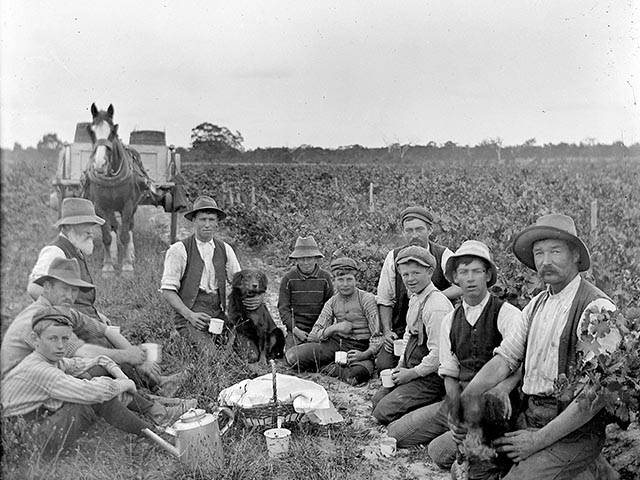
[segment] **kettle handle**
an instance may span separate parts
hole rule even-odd
[[[217,407],[213,413],[219,417],[221,413],[222,414],[227,417],[227,422],[224,427],[220,428],[220,435],[222,436],[227,432],[234,422],[234,414],[229,408],[225,407]]]

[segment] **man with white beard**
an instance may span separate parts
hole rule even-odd
[[[85,258],[93,253],[93,247],[94,225],[104,225],[105,220],[96,215],[93,203],[89,200],[81,198],[67,198],[62,201],[61,217],[54,226],[59,228],[60,232],[56,240],[51,244],[46,246],[40,251],[37,261],[30,274],[27,289],[28,294],[36,301],[42,293],[42,287],[34,282],[39,278],[46,275],[53,260],[59,258],[77,259],[80,266],[81,278],[84,282],[93,283]],[[95,289],[88,289],[80,292],[73,306],[75,310],[100,320],[104,323],[110,324],[108,318],[95,309]]]

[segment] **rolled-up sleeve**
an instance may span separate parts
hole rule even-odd
[[[395,285],[395,270],[393,250],[386,255],[381,271],[377,288],[376,301],[378,305],[382,305],[392,307],[395,305],[396,298]]]
[[[369,294],[365,294],[363,300],[364,314],[367,320],[371,336],[369,340],[370,348],[372,348],[375,354],[377,353],[382,344],[382,335],[381,333],[379,315],[377,306],[374,295]]]
[[[160,290],[168,290],[179,291],[180,285],[180,281],[182,278],[186,267],[187,257],[186,250],[182,241],[178,241],[170,246],[165,255],[164,267],[161,282]]]
[[[524,356],[527,338],[527,330],[524,323],[522,312],[514,306],[505,302],[502,306],[498,314],[497,325],[503,339],[499,346],[494,349],[494,355],[500,355],[505,361],[509,367],[511,372],[515,371],[521,364]]]
[[[327,340],[327,338],[324,333],[325,329],[333,324],[334,319],[333,306],[331,299],[330,301],[326,302],[321,312],[310,333],[309,333],[307,341],[310,342],[321,342]]]
[[[438,373],[441,377],[448,376],[454,378],[459,378],[459,362],[456,355],[452,352],[450,336],[450,332],[454,314],[451,312],[443,318],[441,326],[439,348],[439,362]]]

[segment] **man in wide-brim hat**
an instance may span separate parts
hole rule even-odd
[[[376,366],[380,370],[394,367],[399,358],[393,355],[393,341],[400,338],[404,335],[409,298],[409,294],[396,267],[397,253],[407,246],[418,246],[426,249],[436,260],[431,280],[435,287],[442,292],[452,301],[461,295],[460,289],[456,286],[451,284],[444,274],[446,259],[453,253],[450,249],[431,240],[430,237],[434,230],[434,214],[422,206],[415,205],[406,208],[400,212],[400,222],[405,245],[391,250],[386,256],[381,270],[377,288],[376,298],[378,305],[380,320],[384,336],[384,344],[376,359]]]
[[[515,464],[504,479],[521,480],[548,478],[596,478],[600,479],[617,478],[601,453],[605,438],[606,420],[600,407],[579,405],[577,398],[567,401],[554,397],[554,381],[562,374],[568,375],[572,367],[576,365],[579,335],[584,321],[588,321],[584,312],[593,308],[615,311],[615,306],[605,293],[578,275],[590,267],[590,259],[587,247],[577,235],[573,218],[560,214],[550,214],[539,217],[535,224],[524,229],[514,239],[513,252],[523,264],[537,272],[548,288],[533,298],[523,311],[523,325],[514,355],[523,359],[522,374],[522,391],[525,397],[525,421],[520,430],[508,433],[492,442],[498,452],[506,454]],[[482,368],[462,394],[463,403],[487,390],[511,374],[514,368],[500,355],[496,355]],[[602,347],[602,355],[616,349],[616,338],[610,337]]]
[[[166,252],[160,290],[163,297],[175,312],[174,320],[177,331],[198,348],[213,348],[213,336],[208,330],[211,318],[226,319],[227,285],[231,282],[233,275],[241,269],[233,248],[227,243],[217,237],[218,223],[226,217],[226,213],[218,207],[217,203],[211,196],[199,196],[195,201],[192,208],[183,215],[193,223],[194,233],[188,237],[172,244]],[[254,302],[247,307],[257,308],[263,300],[263,296],[257,296],[247,302]]]
[[[331,274],[327,271],[321,268],[319,263],[324,256],[320,251],[313,236],[302,237],[298,236],[293,250],[289,257],[295,265],[283,277],[280,284],[278,303],[278,309],[281,319],[287,330],[286,347],[291,348],[300,343],[306,342],[309,334],[320,314],[324,305],[333,295],[333,288]]]

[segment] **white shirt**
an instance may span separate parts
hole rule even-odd
[[[29,276],[28,282],[31,283],[37,279],[47,275],[50,266],[54,259],[59,258],[67,258],[64,252],[60,247],[53,245],[47,245],[41,249],[35,264]]]
[[[498,312],[497,327],[502,336],[502,342],[493,351],[494,355],[502,355],[512,371],[516,370],[522,358],[518,356],[518,346],[525,338],[523,326],[522,313],[519,309],[505,301]],[[440,364],[438,371],[440,376],[448,376],[454,378],[459,378],[460,366],[458,358],[451,350],[450,333],[454,312],[450,312],[442,321],[440,337],[439,358]],[[491,297],[488,292],[485,297],[478,305],[472,306],[463,300],[462,304],[467,322],[473,327],[476,323]]]
[[[393,251],[392,249],[385,258],[380,275],[377,288],[376,301],[378,305],[393,307],[396,302],[395,281],[396,269]],[[441,260],[441,266],[443,273],[446,269],[447,260],[454,253],[446,247]],[[426,249],[430,251],[430,245]]]
[[[543,292],[539,295],[548,295],[547,299],[538,307],[532,319],[533,308],[539,296],[534,298],[523,311],[524,327],[528,330],[525,365],[525,375],[523,379],[523,392],[530,395],[548,396],[554,392],[553,384],[558,372],[558,355],[560,339],[568,319],[569,312],[580,284],[581,278],[578,274],[563,290],[555,294],[548,292]],[[615,310],[615,305],[609,300],[603,298],[595,300],[588,305],[586,310],[594,306]],[[584,313],[574,334],[578,337],[582,323],[585,319]]]
[[[414,369],[419,376],[423,377],[437,371],[439,363],[439,349],[441,325],[442,319],[453,310],[453,306],[446,296],[438,290],[433,284],[429,284],[420,294],[410,294],[407,316],[407,325],[403,339],[403,351],[400,356],[399,367],[404,367],[404,351],[411,334],[417,334],[419,329],[424,325],[427,337],[427,345],[429,352]],[[420,306],[425,301],[420,318],[418,317]]]
[[[160,290],[170,290],[179,291],[180,283],[185,271],[187,262],[187,253],[183,241],[178,241],[171,245],[166,253]],[[196,244],[201,257],[204,263],[203,273],[201,279],[199,288],[209,293],[217,291],[217,284],[215,275],[215,271],[212,261],[215,249],[215,245],[212,240],[209,242],[202,242],[196,239]],[[230,284],[233,275],[238,272],[241,268],[232,247],[223,241],[227,258],[226,269],[227,284]]]

